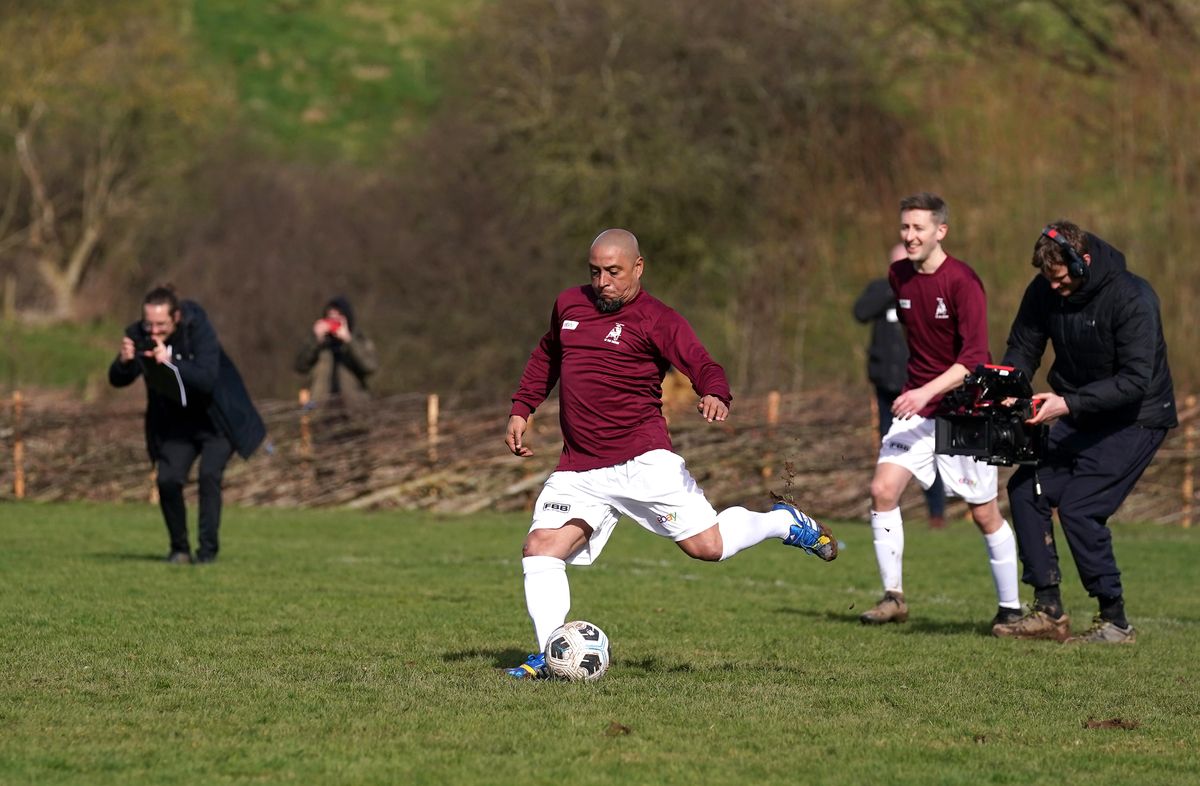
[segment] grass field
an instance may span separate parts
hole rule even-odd
[[[1200,630],[1194,567],[1200,560],[1200,532],[1124,524],[1115,534],[1132,618],[1142,637],[1133,647],[1085,648],[995,640],[985,634],[994,603],[982,542],[965,523],[939,533],[909,527],[906,586],[913,615],[908,625],[864,630],[855,618],[878,594],[868,527],[840,525],[847,548],[832,565],[768,543],[719,565],[690,562],[671,546],[624,522],[598,565],[572,572],[573,616],[598,622],[613,640],[614,666],[599,684],[519,683],[499,673],[525,656],[531,636],[523,608],[518,554],[526,523],[522,515],[443,519],[417,514],[229,509],[226,514],[221,562],[209,567],[163,565],[166,542],[158,511],[146,506],[0,505],[0,615],[0,784],[330,783],[337,784],[1055,783],[1062,784],[1195,783],[1200,767],[1200,695],[1195,660]],[[1068,568],[1064,597],[1079,629],[1094,609]],[[1118,718],[1137,728],[1085,728],[1086,722]]]
[[[113,323],[60,324],[45,326],[27,326],[16,323],[0,322],[0,389],[41,388],[69,389],[78,391],[107,386],[107,370],[119,347],[124,325]]]
[[[478,10],[482,0],[316,0],[192,0],[192,18],[196,36],[208,57],[231,68],[250,124],[260,138],[293,154],[364,159],[420,125],[441,98],[442,84],[436,61],[453,42],[463,21]]]

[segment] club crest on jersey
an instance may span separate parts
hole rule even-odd
[[[934,317],[937,319],[950,319],[948,309],[942,297],[937,297],[937,306]]]
[[[609,332],[604,339],[605,342],[616,345],[620,345],[620,339],[623,328],[623,323],[617,322]]]

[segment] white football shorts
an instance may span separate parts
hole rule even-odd
[[[965,456],[940,455],[935,453],[935,419],[913,416],[905,419],[895,418],[888,432],[882,439],[878,462],[897,464],[909,470],[924,489],[928,489],[934,482],[936,472],[941,475],[947,491],[972,504],[987,503],[998,496],[998,468]]]
[[[656,449],[638,456],[620,465],[584,471],[556,471],[549,476],[535,504],[530,532],[537,529],[555,529],[574,519],[584,520],[593,530],[587,544],[567,560],[570,565],[592,564],[599,556],[622,514],[628,516],[649,531],[677,542],[701,533],[716,524],[717,514],[685,466],[683,458],[666,449]]]

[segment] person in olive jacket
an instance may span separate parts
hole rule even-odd
[[[375,345],[357,325],[353,308],[345,296],[337,296],[327,302],[321,317],[314,322],[310,333],[297,355],[294,369],[299,373],[309,375],[309,386],[312,404],[318,405],[337,400],[351,407],[360,406],[368,401],[367,377],[378,369]]]
[[[215,330],[198,303],[179,299],[171,287],[157,287],[144,296],[142,320],[127,326],[118,355],[109,368],[109,382],[115,387],[126,387],[142,376],[148,393],[145,426],[147,450],[157,466],[157,484],[161,508],[170,539],[169,563],[191,564],[193,560],[188,538],[183,487],[192,465],[199,456],[199,542],[194,561],[202,563],[214,562],[218,553],[224,467],[234,451],[247,459],[265,439],[266,429],[248,394],[237,369],[221,347]]]
[[[1071,641],[1099,643],[1133,643],[1137,634],[1125,615],[1122,586],[1107,522],[1133,488],[1178,418],[1162,328],[1159,299],[1148,282],[1128,271],[1124,255],[1105,241],[1065,220],[1047,226],[1034,246],[1033,263],[1041,272],[1028,286],[1011,329],[1003,362],[1033,377],[1049,340],[1056,356],[1047,379],[1053,392],[1034,395],[1042,404],[1028,424],[1052,423],[1047,454],[1038,467],[1022,466],[1012,477],[1007,487],[1024,570],[1023,581],[1035,589],[1035,603],[1031,613],[1018,622],[994,627],[995,635],[1062,640],[1070,638],[1070,621],[1063,608],[1059,586],[1061,579],[1050,516],[1055,507],[1084,588],[1098,600],[1099,612],[1091,629]]]

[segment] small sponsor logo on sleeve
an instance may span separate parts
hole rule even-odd
[[[558,502],[547,502],[543,504],[543,510],[553,510],[559,512],[565,513],[569,512],[571,507],[570,504]]]
[[[898,304],[899,308],[904,309],[911,309],[911,301],[908,299],[899,299]]]
[[[579,325],[578,321],[572,320],[564,320],[561,327],[562,330],[575,330]]]

